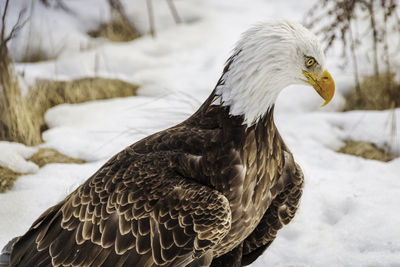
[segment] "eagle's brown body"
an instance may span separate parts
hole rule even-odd
[[[278,230],[292,219],[297,208],[302,189],[303,177],[290,152],[280,137],[273,120],[273,107],[251,127],[245,124],[242,116],[231,116],[227,106],[211,104],[216,97],[215,90],[194,115],[180,124],[150,136],[130,146],[112,158],[98,171],[64,200],[48,210],[32,225],[31,229],[14,244],[10,262],[11,266],[185,266],[237,266],[250,264],[267,248],[274,239]]]
[[[303,177],[300,170],[294,162],[291,154],[283,142],[273,122],[273,109],[251,127],[244,126],[241,116],[230,116],[227,107],[210,105],[215,96],[214,92],[198,111],[183,123],[148,137],[130,146],[112,158],[97,172],[63,201],[45,212],[32,226],[30,230],[15,244],[11,257],[11,266],[49,266],[53,265],[112,266],[186,266],[207,266],[211,263],[216,266],[237,266],[252,263],[274,239],[277,231],[294,216],[302,190]]]
[[[333,98],[335,87],[334,82],[326,67],[322,48],[315,36],[298,23],[282,20],[275,20],[256,25],[244,33],[234,50],[215,89],[197,112],[185,121],[171,128],[147,137],[132,145],[113,157],[91,177],[61,202],[48,210],[35,222],[25,235],[7,245],[0,256],[0,267],[11,266],[134,266],[142,267],[161,266],[204,266],[233,267],[250,264],[261,255],[274,239],[278,230],[292,219],[297,209],[302,192],[303,174],[277,131],[273,117],[274,104],[281,90],[292,84],[310,84],[327,103]]]

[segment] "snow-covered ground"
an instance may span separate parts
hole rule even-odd
[[[16,64],[17,69],[29,84],[37,78],[69,79],[91,75],[119,78],[141,84],[139,96],[120,99],[106,100],[74,105],[60,105],[49,110],[45,116],[49,129],[42,135],[45,141],[42,146],[52,147],[67,155],[88,160],[87,164],[49,164],[39,169],[34,164],[24,161],[36,150],[9,143],[0,143],[0,164],[29,174],[19,178],[12,190],[0,195],[0,248],[13,237],[24,233],[33,221],[48,207],[58,202],[93,173],[111,156],[128,145],[152,133],[178,123],[195,111],[212,90],[222,71],[223,65],[241,32],[256,22],[270,18],[282,17],[300,21],[313,2],[304,0],[274,1],[259,0],[249,1],[175,0],[177,8],[186,23],[175,25],[164,0],[154,0],[157,36],[154,40],[148,35],[128,43],[112,43],[105,40],[92,40],[84,33],[108,17],[107,5],[97,0],[65,1],[73,12],[68,14],[60,10],[37,8],[32,17],[34,40],[53,54],[60,54],[57,60],[27,64]],[[400,111],[370,111],[336,112],[343,106],[343,94],[352,84],[351,68],[341,69],[338,48],[327,54],[328,68],[336,81],[337,93],[328,107],[319,108],[323,101],[312,88],[295,86],[285,89],[278,99],[276,114],[277,126],[304,172],[306,183],[300,208],[293,222],[280,231],[273,244],[252,266],[400,266],[400,158],[384,163],[334,152],[348,139],[371,141],[382,146],[390,142],[392,117],[400,126]],[[142,33],[148,31],[145,0],[123,1]],[[26,43],[29,33],[25,31],[12,44],[11,50],[17,58]],[[10,13],[15,15],[24,0],[12,0]],[[394,149],[400,155],[400,131],[397,132]],[[11,16],[9,25],[16,16]]]

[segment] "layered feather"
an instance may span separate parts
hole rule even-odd
[[[114,156],[91,177],[64,200],[47,210],[13,246],[10,266],[210,266],[238,266],[251,263],[270,245],[279,229],[293,218],[302,192],[303,176],[278,132],[273,119],[275,88],[266,91],[257,107],[256,101],[261,89],[250,86],[257,84],[268,85],[275,80],[259,84],[262,60],[244,51],[253,47],[251,42],[238,49],[228,61],[223,74],[215,89],[195,114],[182,123],[141,140]],[[242,65],[247,59],[256,63],[245,73]],[[257,27],[248,34],[266,33]],[[292,31],[291,24],[284,24],[286,32]],[[248,91],[243,91],[246,84],[250,87]]]

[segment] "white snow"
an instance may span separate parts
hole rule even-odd
[[[34,173],[38,171],[39,167],[34,163],[26,160],[31,157],[36,153],[38,149],[34,147],[28,147],[22,144],[10,142],[2,141],[0,143],[0,166],[9,168],[15,172],[24,173]]]
[[[33,221],[46,209],[59,201],[97,170],[107,159],[128,145],[152,133],[169,127],[185,119],[196,110],[213,89],[223,69],[223,65],[240,34],[250,25],[264,19],[281,17],[300,21],[313,2],[304,0],[274,1],[255,0],[249,1],[175,0],[176,6],[185,23],[176,26],[164,0],[153,0],[156,17],[156,39],[146,35],[129,43],[112,43],[105,40],[93,40],[86,35],[86,31],[107,20],[110,11],[104,1],[84,0],[78,1],[64,1],[73,12],[69,14],[59,10],[39,8],[36,4],[36,15],[32,17],[36,38],[49,53],[57,53],[57,45],[51,45],[48,36],[52,36],[54,44],[62,44],[63,48],[57,59],[38,63],[16,64],[17,70],[29,84],[38,78],[69,79],[94,75],[119,78],[140,84],[139,96],[77,104],[56,106],[48,111],[45,118],[49,128],[43,135],[44,146],[54,148],[70,156],[85,159],[88,164],[49,164],[39,169],[26,160],[37,149],[0,141],[0,164],[17,171],[31,174],[20,177],[13,188],[0,196],[0,248],[13,237],[24,233]],[[400,109],[393,111],[368,111],[338,112],[344,104],[344,94],[352,84],[351,68],[343,68],[339,50],[336,46],[327,56],[328,68],[336,82],[337,92],[329,106],[320,108],[323,101],[311,87],[291,86],[283,91],[276,104],[276,123],[282,135],[304,172],[306,182],[300,208],[292,223],[282,229],[269,249],[251,266],[400,266],[400,218],[398,206],[400,202],[400,157],[388,163],[377,162],[335,152],[347,139],[371,141],[382,147],[392,143],[396,154],[400,155],[399,130],[392,141],[391,120],[400,126]],[[148,32],[147,10],[143,0],[126,1],[127,13],[143,33]],[[28,34],[25,29],[12,44],[12,54],[18,58],[28,39]],[[9,28],[19,9],[26,1],[12,0]]]

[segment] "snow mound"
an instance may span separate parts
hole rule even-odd
[[[36,173],[39,168],[35,163],[26,160],[35,154],[39,149],[35,147],[29,147],[19,143],[0,141],[0,166],[8,168],[15,172],[22,173]]]

